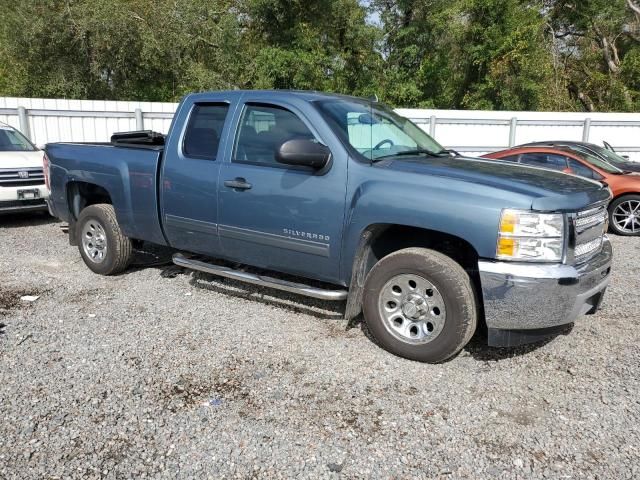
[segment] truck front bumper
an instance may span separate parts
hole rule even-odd
[[[513,346],[536,341],[553,334],[565,325],[573,322],[582,315],[595,313],[599,307],[610,279],[610,274],[612,259],[612,246],[606,237],[602,250],[599,254],[584,264],[576,266],[557,264],[552,265],[503,262],[479,261],[479,269],[484,303],[485,317],[489,333],[489,344],[493,346]]]

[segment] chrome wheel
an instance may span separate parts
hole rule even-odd
[[[89,219],[85,224],[82,230],[82,247],[88,259],[95,263],[102,263],[106,257],[107,251],[107,239],[105,231],[102,225],[96,219]]]
[[[622,232],[630,234],[640,233],[640,200],[628,200],[619,204],[615,209],[612,216],[612,219],[616,229]]]
[[[413,344],[425,344],[431,342],[442,332],[446,319],[446,312],[444,300],[437,288],[430,282],[421,276],[409,274],[402,274],[394,277],[385,284],[379,295],[379,311],[388,332],[400,341]]]

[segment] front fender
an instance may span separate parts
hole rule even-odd
[[[438,186],[432,178],[429,185],[420,185],[394,184],[388,181],[372,181],[364,183],[355,190],[348,205],[341,270],[342,276],[345,280],[350,279],[360,240],[365,232],[375,225],[396,225],[431,230],[457,237],[472,245],[479,257],[494,258],[500,214],[506,203],[503,192],[496,193],[491,187],[466,185],[469,191],[461,192],[460,185],[451,185],[452,182],[441,182]],[[511,198],[510,206],[520,206],[526,209],[530,204],[530,198]]]

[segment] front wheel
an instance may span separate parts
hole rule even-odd
[[[619,235],[628,236],[636,236],[640,235],[640,195],[625,195],[614,200],[609,207],[609,213],[610,227],[613,232]]]
[[[133,255],[132,244],[129,238],[123,234],[117,222],[113,206],[108,204],[96,204],[83,209],[78,218],[76,229],[78,247],[85,264],[95,273],[103,275],[112,275],[124,271],[130,263]]]
[[[431,363],[442,362],[456,354],[466,345],[473,335],[477,322],[477,310],[474,290],[469,276],[457,262],[439,252],[423,248],[409,248],[395,252],[380,260],[369,273],[365,282],[363,305],[365,321],[370,331],[382,347],[399,356],[413,360]]]

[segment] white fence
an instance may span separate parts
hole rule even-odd
[[[477,155],[532,141],[549,140],[583,140],[601,144],[606,140],[620,153],[640,162],[640,114],[618,113],[572,113],[538,112],[473,111],[398,109],[399,113],[413,120],[445,146],[470,155]],[[18,128],[38,145],[58,141],[102,142],[108,141],[112,132],[147,129],[167,133],[177,104],[168,103],[44,99],[14,98],[0,98],[0,121]]]
[[[171,103],[81,100],[43,99],[0,97],[0,121],[18,128],[36,144],[41,145],[51,142],[69,141],[74,142],[107,142],[113,132],[147,129],[167,133],[177,104]]]

